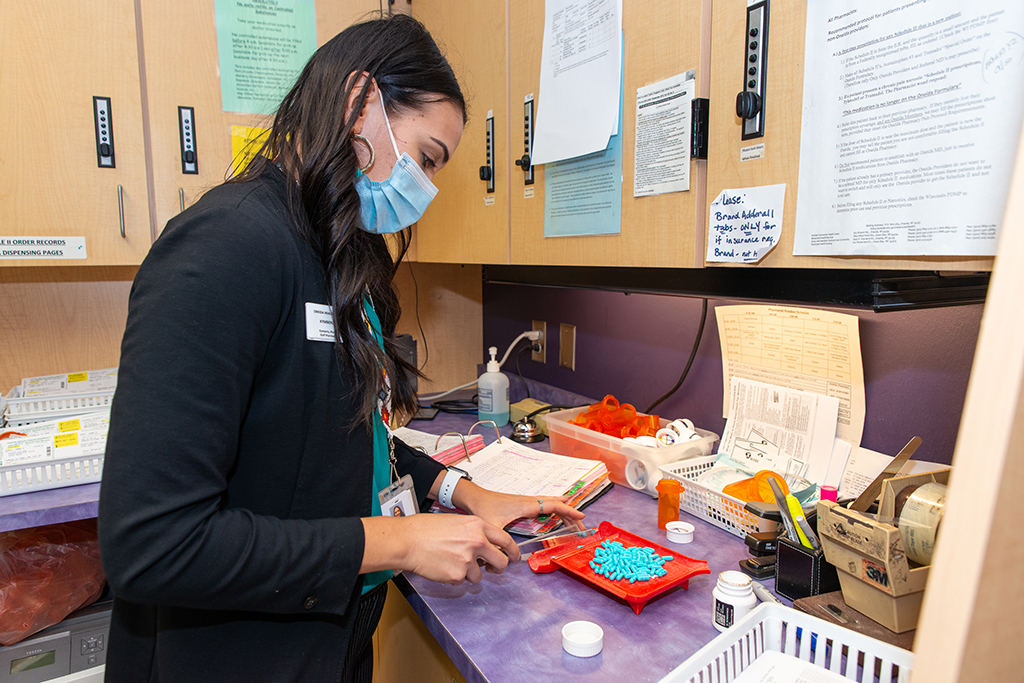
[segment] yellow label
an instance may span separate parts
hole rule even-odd
[[[232,125],[231,130],[232,162],[232,176],[236,175],[257,155],[269,130],[263,128]]]
[[[79,445],[79,436],[77,432],[72,433],[54,435],[54,443],[57,448],[68,446],[75,446]]]
[[[74,419],[72,420],[58,422],[58,428],[59,432],[66,432],[77,431],[81,429],[81,424],[79,419]]]
[[[70,373],[68,376],[68,381],[69,383],[73,382],[88,381],[88,372],[81,372],[79,373]]]

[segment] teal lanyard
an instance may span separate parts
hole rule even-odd
[[[372,516],[382,516],[382,511],[377,493],[391,484],[388,436],[380,406],[384,405],[387,411],[386,396],[380,396],[378,402],[378,409],[375,416],[373,432],[373,487],[371,493],[371,506]],[[364,317],[373,337],[383,350],[383,340],[380,321],[368,297],[363,300]],[[368,572],[364,577],[362,594],[366,594],[392,577],[394,572],[388,570]],[[382,392],[387,390],[382,387]]]

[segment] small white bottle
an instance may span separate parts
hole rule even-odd
[[[487,364],[485,373],[478,378],[478,420],[493,420],[497,427],[501,427],[509,423],[509,380],[500,370],[500,365],[496,359],[497,347],[489,347],[490,360]]]
[[[740,620],[756,606],[757,599],[753,592],[751,578],[744,573],[734,570],[727,570],[719,574],[717,585],[713,591],[714,608],[713,623],[716,629],[723,632]]]

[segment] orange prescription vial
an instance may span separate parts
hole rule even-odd
[[[658,492],[658,528],[665,529],[668,522],[677,521],[679,518],[679,502],[680,496],[684,489],[680,483],[676,480],[668,478],[662,478],[655,487]]]

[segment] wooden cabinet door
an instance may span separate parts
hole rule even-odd
[[[433,178],[439,191],[426,213],[414,229],[416,259],[427,262],[508,264],[508,190],[511,165],[508,153],[509,122],[506,89],[506,3],[495,0],[416,0],[412,5],[413,15],[425,24],[447,57],[466,96],[469,118],[459,147],[449,164]],[[480,167],[486,164],[488,111],[493,114],[493,135],[491,152],[495,161],[494,192],[488,192],[486,181],[480,179]]]
[[[902,257],[826,256],[793,256],[793,250],[800,158],[804,71],[804,53],[807,6],[805,2],[774,2],[770,5],[768,63],[766,75],[765,132],[763,138],[741,139],[742,120],[736,115],[735,100],[741,88],[746,46],[746,3],[715,2],[712,26],[711,101],[709,124],[708,201],[713,201],[723,190],[786,183],[786,191],[782,230],[778,245],[759,263],[757,267],[937,270],[991,270],[993,258],[938,256]],[[763,158],[740,162],[740,149],[757,144],[764,144]]]
[[[35,0],[28,2],[7,1],[0,3],[0,90],[5,94],[0,109],[4,121],[0,159],[0,236],[85,237],[87,260],[0,260],[4,266],[54,265],[137,265],[151,245],[151,239],[139,74],[139,57],[133,0],[81,0],[74,2]],[[110,97],[115,168],[99,168],[93,97]]]
[[[168,220],[198,199],[204,192],[228,178],[232,160],[232,126],[270,128],[273,113],[253,114],[224,112],[222,102],[214,0],[140,0],[149,122],[152,150],[152,181],[155,233],[161,232]],[[346,27],[364,18],[379,7],[378,0],[336,0],[316,3],[317,43],[321,45]],[[183,173],[178,106],[193,108],[194,113],[198,174]]]
[[[701,265],[704,227],[704,192],[705,162],[691,159],[689,191],[637,198],[633,197],[636,89],[696,68],[697,72],[697,95],[706,96],[708,48],[706,42],[710,28],[710,0],[660,0],[644,3],[623,3],[623,29],[625,37],[622,133],[622,194],[621,233],[613,235],[544,238],[545,168],[535,167],[535,185],[525,187],[522,172],[514,166],[511,192],[511,262],[518,264],[617,266],[690,267]],[[544,26],[544,0],[514,0],[510,12],[510,64],[513,158],[520,157],[524,99],[532,93],[538,101],[539,115],[544,116],[539,84]]]

